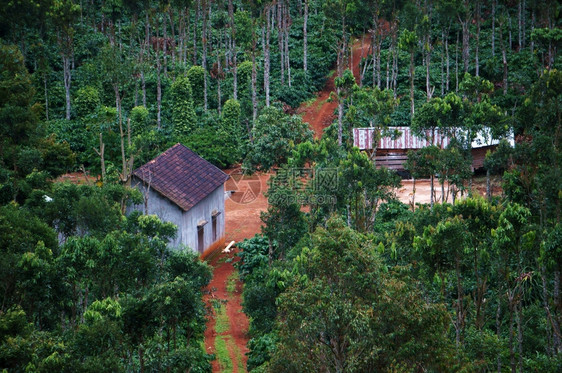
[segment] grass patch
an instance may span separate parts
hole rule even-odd
[[[224,305],[220,305],[216,312],[216,318],[215,329],[216,333],[220,335],[221,334],[228,331],[230,327],[228,316],[226,312],[226,306]]]
[[[215,342],[216,355],[222,372],[229,372],[233,370],[233,364],[236,364],[240,372],[244,372],[245,370],[241,352],[230,335],[226,336],[217,336]],[[234,352],[235,358],[235,363],[230,359],[229,348]]]
[[[303,102],[305,106],[305,107],[309,107],[313,105],[317,101],[317,97],[312,97],[307,100]]]
[[[230,295],[233,295],[236,290],[237,283],[239,280],[239,274],[237,270],[234,270],[228,278],[226,287],[227,291]]]
[[[232,339],[231,338],[229,342],[233,344],[233,350],[235,354],[236,363],[238,367],[238,371],[241,372],[242,372],[246,371],[243,361],[241,352]]]
[[[233,365],[228,351],[226,338],[222,336],[217,336],[215,340],[215,347],[216,355],[220,368],[221,372],[233,372]],[[230,340],[232,338],[227,338]]]

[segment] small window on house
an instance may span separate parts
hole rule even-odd
[[[198,250],[199,252],[203,252],[204,250],[204,227],[198,227],[197,233],[198,237]]]
[[[215,242],[218,238],[218,225],[217,227],[218,221],[218,216],[220,215],[220,211],[214,210],[213,209],[212,216],[212,241]]]
[[[205,250],[204,244],[204,227],[207,223],[207,221],[206,220],[202,220],[198,223],[197,228],[197,246],[198,244],[197,250],[201,253]]]

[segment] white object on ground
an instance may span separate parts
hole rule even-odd
[[[224,253],[228,253],[232,250],[229,249],[235,244],[235,241],[231,241],[228,245],[222,252]]]

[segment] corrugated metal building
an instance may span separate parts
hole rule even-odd
[[[427,130],[425,138],[419,137],[414,135],[410,127],[390,127],[388,132],[396,132],[400,134],[396,137],[386,136],[381,137],[374,148],[375,128],[354,128],[353,133],[354,145],[362,150],[372,151],[376,148],[376,153],[375,157],[377,166],[384,166],[399,171],[403,171],[407,156],[408,150],[417,150],[434,144],[442,148],[447,147],[452,139],[448,136],[444,136],[437,132],[433,134]],[[485,156],[488,150],[493,150],[499,144],[499,140],[493,139],[489,129],[484,129],[478,133],[472,143],[473,169],[477,169],[483,167]],[[452,131],[460,134],[462,129],[453,129]],[[512,136],[509,140],[513,145]]]
[[[176,239],[169,243],[173,246],[184,245],[205,256],[209,253],[224,246],[225,223],[224,214],[224,185],[229,176],[219,169],[205,160],[183,145],[178,143],[157,157],[133,172],[132,186],[138,188],[143,194],[145,201],[144,205],[133,206],[134,209],[142,211],[146,214],[155,214],[162,220],[170,222],[176,225],[178,229]]]

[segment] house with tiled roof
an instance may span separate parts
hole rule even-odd
[[[142,192],[144,199],[144,204],[132,207],[146,214],[156,214],[161,220],[173,223],[177,226],[177,237],[169,243],[172,247],[186,246],[204,256],[213,251],[224,246],[224,198],[224,185],[229,176],[219,169],[183,145],[178,143],[160,155],[134,171],[132,178],[132,186],[137,188]]]

